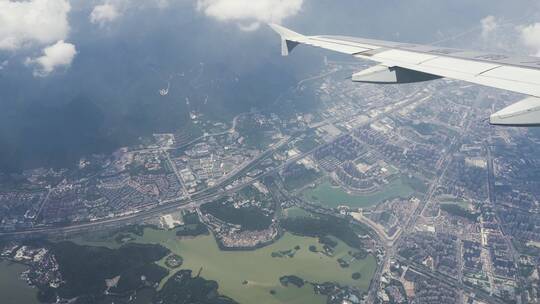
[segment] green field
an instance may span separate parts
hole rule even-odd
[[[27,285],[27,283],[19,278],[22,272],[26,270],[26,267],[20,264],[17,264],[6,261],[2,261],[0,264],[0,302],[6,304],[17,304],[21,303],[28,304],[40,303],[37,299],[37,289],[34,289]]]
[[[99,232],[91,235],[81,235],[73,237],[68,240],[78,245],[85,246],[100,247],[104,247],[112,249],[116,249],[121,248],[122,244],[115,241],[114,236],[106,235]],[[132,237],[134,235],[128,234]]]
[[[307,283],[302,289],[292,286],[286,287],[280,286],[279,277],[287,275],[295,275],[312,282],[336,282],[344,285],[355,286],[366,291],[376,268],[376,262],[374,256],[369,256],[365,259],[352,262],[349,268],[340,268],[336,259],[343,257],[347,260],[352,260],[347,251],[352,249],[337,239],[338,244],[334,257],[329,257],[319,253],[313,253],[308,250],[309,245],[315,245],[322,251],[322,247],[317,239],[286,234],[274,244],[254,251],[220,251],[212,235],[180,240],[176,237],[175,231],[165,231],[146,229],[143,237],[137,237],[136,242],[145,243],[161,244],[185,259],[182,269],[192,269],[195,275],[202,267],[201,276],[206,279],[218,281],[220,293],[230,297],[241,303],[255,303],[261,304],[270,303],[326,303],[326,297],[315,294],[311,286]],[[119,246],[112,240],[95,240],[89,241],[79,238],[72,241],[82,244],[98,246],[104,246],[113,248]],[[300,249],[293,258],[274,258],[270,256],[272,252],[292,249],[298,245]],[[355,272],[360,272],[363,276],[359,281],[352,280],[351,275]],[[270,295],[270,290],[276,290],[276,295]],[[165,268],[164,260],[159,263]],[[243,285],[244,280],[249,283]]]
[[[290,218],[301,217],[310,217],[314,216],[313,214],[298,207],[293,207],[285,209],[284,209],[282,213],[284,217]]]
[[[353,195],[346,192],[340,187],[334,187],[327,179],[322,183],[313,189],[308,189],[303,192],[304,197],[308,200],[317,202],[329,207],[337,207],[340,205],[345,205],[354,208],[366,208],[372,206],[389,199],[400,197],[407,197],[411,195],[415,192],[412,187],[401,179],[397,179],[392,182],[376,193],[365,195]]]
[[[440,204],[443,205],[447,204],[450,205],[456,205],[460,207],[465,210],[471,210],[472,205],[468,202],[464,201],[452,200],[454,201],[441,201]]]

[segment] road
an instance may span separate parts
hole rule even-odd
[[[176,166],[170,157],[170,155],[167,151],[163,151],[164,155],[165,154],[167,161],[172,169],[180,185],[182,185],[182,188],[184,195],[188,195],[188,192],[185,186],[185,184],[183,180],[180,175]]]
[[[497,221],[500,232],[508,248],[513,263],[517,266],[519,262],[520,255],[515,248],[512,242],[512,239],[510,235],[506,234],[501,224],[502,222],[500,219],[499,212],[496,205],[495,183],[495,179],[493,162],[493,158],[489,142],[484,142],[484,146],[486,150],[487,154],[488,172],[488,200],[490,204],[494,211],[496,221]],[[517,292],[516,303],[521,304],[521,297],[518,290]],[[515,278],[519,286],[524,286],[524,282],[520,282],[520,277]],[[491,138],[488,139],[491,141]]]

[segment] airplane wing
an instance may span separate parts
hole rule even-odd
[[[380,64],[353,75],[352,80],[357,82],[378,83],[407,83],[425,81],[441,78],[450,78],[524,94],[528,97],[490,116],[490,123],[495,125],[518,126],[540,126],[540,58],[534,57],[504,55],[463,50],[436,46],[412,44],[339,36],[305,36],[278,25],[270,24],[272,28],[282,36],[282,55],[287,56],[297,45],[302,44],[313,46],[351,55],[357,58],[375,61]]]

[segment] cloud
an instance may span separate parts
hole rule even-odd
[[[248,31],[246,32],[254,31],[260,28],[260,23],[258,22],[252,22],[247,24],[239,23],[238,22],[238,27],[243,31]]]
[[[520,34],[520,37],[525,46],[529,47],[535,51],[535,56],[540,56],[540,23],[536,23],[530,25],[517,27],[517,29]]]
[[[158,8],[163,9],[168,7],[169,5],[169,0],[155,0],[155,2]]]
[[[67,16],[71,8],[68,0],[38,0],[22,1],[0,0],[0,50],[16,50],[29,44],[36,42],[42,44],[46,44],[63,39],[65,39],[70,29]]]
[[[142,1],[120,0],[106,0],[101,3],[95,6],[90,14],[89,18],[92,24],[97,24],[102,27],[109,23],[113,22],[123,15],[131,9],[143,10],[146,9],[156,7],[160,9],[165,9],[169,7],[169,0],[152,0]]]
[[[482,37],[486,38],[499,27],[498,23],[495,17],[493,16],[487,16],[481,20],[482,32]]]
[[[246,30],[256,30],[260,22],[264,22],[281,23],[284,19],[295,15],[299,13],[303,4],[303,0],[288,0],[284,1],[280,0],[197,0],[197,9],[206,15],[221,21],[238,21],[241,29]]]
[[[43,49],[43,55],[39,57],[35,58],[26,58],[26,65],[35,65],[34,76],[43,77],[48,75],[53,72],[56,68],[69,66],[72,62],[74,58],[77,53],[75,45],[60,40],[54,44]]]
[[[95,24],[98,24],[103,27],[106,23],[111,22],[118,18],[120,15],[119,9],[112,3],[104,3],[94,7],[90,15],[90,21]]]

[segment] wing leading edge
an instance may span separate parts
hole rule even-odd
[[[341,36],[306,36],[272,23],[271,27],[280,34],[282,41],[282,55],[287,56],[298,44],[303,44],[326,49],[350,55],[357,58],[371,60],[380,64],[352,76],[353,81],[373,83],[405,83],[425,81],[440,78],[451,78],[528,95],[525,99],[497,112],[490,117],[490,123],[496,125],[519,126],[540,126],[540,58],[534,57],[521,57],[469,51],[433,46],[410,44]]]

